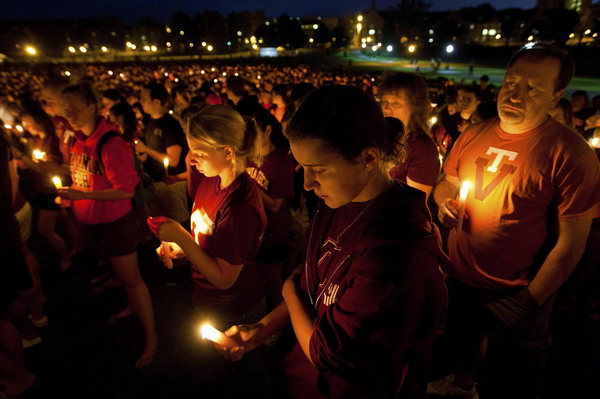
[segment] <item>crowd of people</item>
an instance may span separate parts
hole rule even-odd
[[[598,283],[600,196],[600,98],[576,90],[569,101],[563,97],[576,67],[566,52],[546,43],[520,48],[509,62],[504,83],[496,88],[485,75],[477,81],[427,80],[415,73],[396,72],[377,75],[316,70],[308,66],[246,65],[140,64],[60,66],[60,70],[29,72],[14,67],[0,73],[0,94],[2,194],[0,208],[8,226],[1,234],[3,265],[0,269],[0,383],[6,396],[15,398],[35,385],[37,376],[26,368],[22,350],[42,343],[41,330],[48,324],[40,262],[27,244],[32,232],[38,232],[56,253],[58,269],[67,273],[80,252],[94,249],[112,270],[94,280],[98,293],[110,286],[123,286],[128,301],[124,309],[108,319],[109,324],[134,315],[139,319],[146,342],[134,365],[139,369],[155,362],[160,343],[152,302],[157,300],[141,277],[138,253],[140,243],[156,242],[156,254],[167,268],[188,264],[194,286],[192,302],[200,320],[208,320],[226,336],[213,339],[240,392],[253,397],[342,398],[418,398],[426,395],[479,398],[475,377],[492,335],[518,356],[507,397],[538,398],[542,389],[544,360],[550,345],[549,320],[559,289],[569,280],[562,307],[584,306],[590,318],[600,318],[600,295],[590,287]],[[454,372],[437,381],[430,381],[431,356],[441,337],[458,354]],[[279,348],[286,387],[273,385],[264,347]],[[287,349],[280,338],[287,330],[295,339]]]

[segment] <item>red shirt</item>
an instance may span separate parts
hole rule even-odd
[[[249,162],[246,171],[266,194],[275,199],[284,199],[293,197],[294,193],[293,181],[294,173],[294,167],[293,162],[289,154],[285,150],[275,149],[266,156],[262,165],[258,167],[253,162]],[[263,246],[268,247],[286,241],[289,235],[289,225],[287,205],[285,201],[276,213],[265,208],[268,223],[263,242]]]
[[[256,305],[264,296],[263,283],[255,261],[266,225],[266,218],[258,189],[245,171],[230,185],[224,189],[220,189],[220,177],[202,177],[197,188],[191,218],[191,231],[197,244],[211,256],[222,259],[233,265],[241,265],[242,269],[237,279],[231,288],[223,290],[216,287],[194,268],[192,268],[192,276],[195,283],[194,299],[197,304],[207,306],[220,313],[233,317],[241,315]]]
[[[407,144],[408,153],[405,161],[394,166],[389,172],[391,177],[402,182],[406,183],[408,178],[415,182],[429,186],[435,186],[440,170],[440,165],[439,154],[436,146],[431,138],[425,134],[412,135]]]
[[[101,153],[103,168],[98,159],[97,145],[101,137],[109,131],[118,131],[118,127],[105,119],[101,118],[99,124],[90,136],[86,136],[80,131],[75,132],[76,139],[70,148],[70,164],[71,176],[73,181],[72,188],[83,191],[96,191],[114,188],[129,193],[133,193],[139,180],[134,164],[134,155],[130,146],[120,137],[111,138],[104,145]],[[117,200],[94,200],[84,199],[71,202],[71,206],[77,219],[86,224],[95,224],[112,222],[124,216],[132,210],[130,198]]]
[[[473,183],[467,199],[463,231],[457,239],[455,229],[450,233],[449,248],[452,265],[449,271],[452,277],[475,287],[493,289],[528,285],[556,240],[559,221],[577,217],[595,218],[600,216],[600,164],[590,147],[579,134],[548,117],[544,123],[531,131],[520,134],[509,134],[501,130],[499,118],[494,118],[469,128],[459,137],[444,166],[446,174]]]

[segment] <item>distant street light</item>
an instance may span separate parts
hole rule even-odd
[[[32,46],[26,46],[25,50],[27,54],[32,55],[32,56],[37,54],[37,49]]]
[[[392,45],[388,45],[386,48],[386,49],[388,52],[392,52],[393,51],[393,47]]]
[[[76,51],[75,47],[71,46],[69,48],[68,46],[68,51],[71,53],[75,53]]]
[[[454,50],[454,46],[452,45],[448,45],[446,48],[446,52],[449,54],[451,54]]]
[[[414,53],[416,50],[416,46],[414,45],[409,45],[408,50],[409,53]]]

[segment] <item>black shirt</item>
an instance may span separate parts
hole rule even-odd
[[[185,135],[181,126],[177,120],[168,113],[158,119],[152,119],[148,124],[146,128],[144,137],[146,146],[162,153],[166,153],[168,147],[179,145],[182,149],[179,162],[176,167],[169,166],[169,175],[174,175],[186,172],[185,159],[188,151],[188,147]],[[145,169],[154,181],[165,181],[165,175],[164,163],[149,156],[144,164]]]

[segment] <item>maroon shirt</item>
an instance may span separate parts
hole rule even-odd
[[[407,183],[407,177],[413,181],[424,185],[433,186],[436,184],[440,169],[439,153],[435,144],[431,138],[425,134],[413,135],[409,138],[407,145],[408,152],[406,161],[394,166],[389,172],[391,177],[404,183]]]
[[[216,287],[194,268],[192,268],[192,275],[195,285],[194,300],[197,305],[210,308],[222,315],[234,318],[243,314],[257,304],[264,296],[262,280],[255,261],[266,225],[266,218],[258,189],[245,171],[230,185],[224,189],[220,189],[220,177],[207,178],[202,175],[197,188],[191,218],[191,231],[197,244],[211,256],[222,259],[233,265],[242,265],[242,269],[237,279],[231,288],[223,290]]]
[[[279,149],[275,149],[266,156],[262,165],[258,167],[253,162],[249,162],[246,169],[248,173],[265,193],[274,199],[287,198],[291,198],[294,194],[293,180],[294,172],[294,167],[293,162],[290,156],[286,151]],[[289,235],[289,225],[287,205],[284,203],[277,212],[273,212],[265,208],[267,219],[267,227],[262,246],[267,247],[279,244],[286,241]]]
[[[314,367],[308,360],[297,343],[284,364],[291,390],[296,397],[395,398],[400,387],[405,366],[409,363],[417,345],[432,334],[446,308],[447,294],[439,266],[448,260],[441,250],[439,233],[433,224],[422,192],[396,182],[393,187],[369,203],[351,203],[335,210],[319,204],[311,228],[305,270],[301,277],[301,286],[315,309],[314,331],[310,341],[310,354]]]

